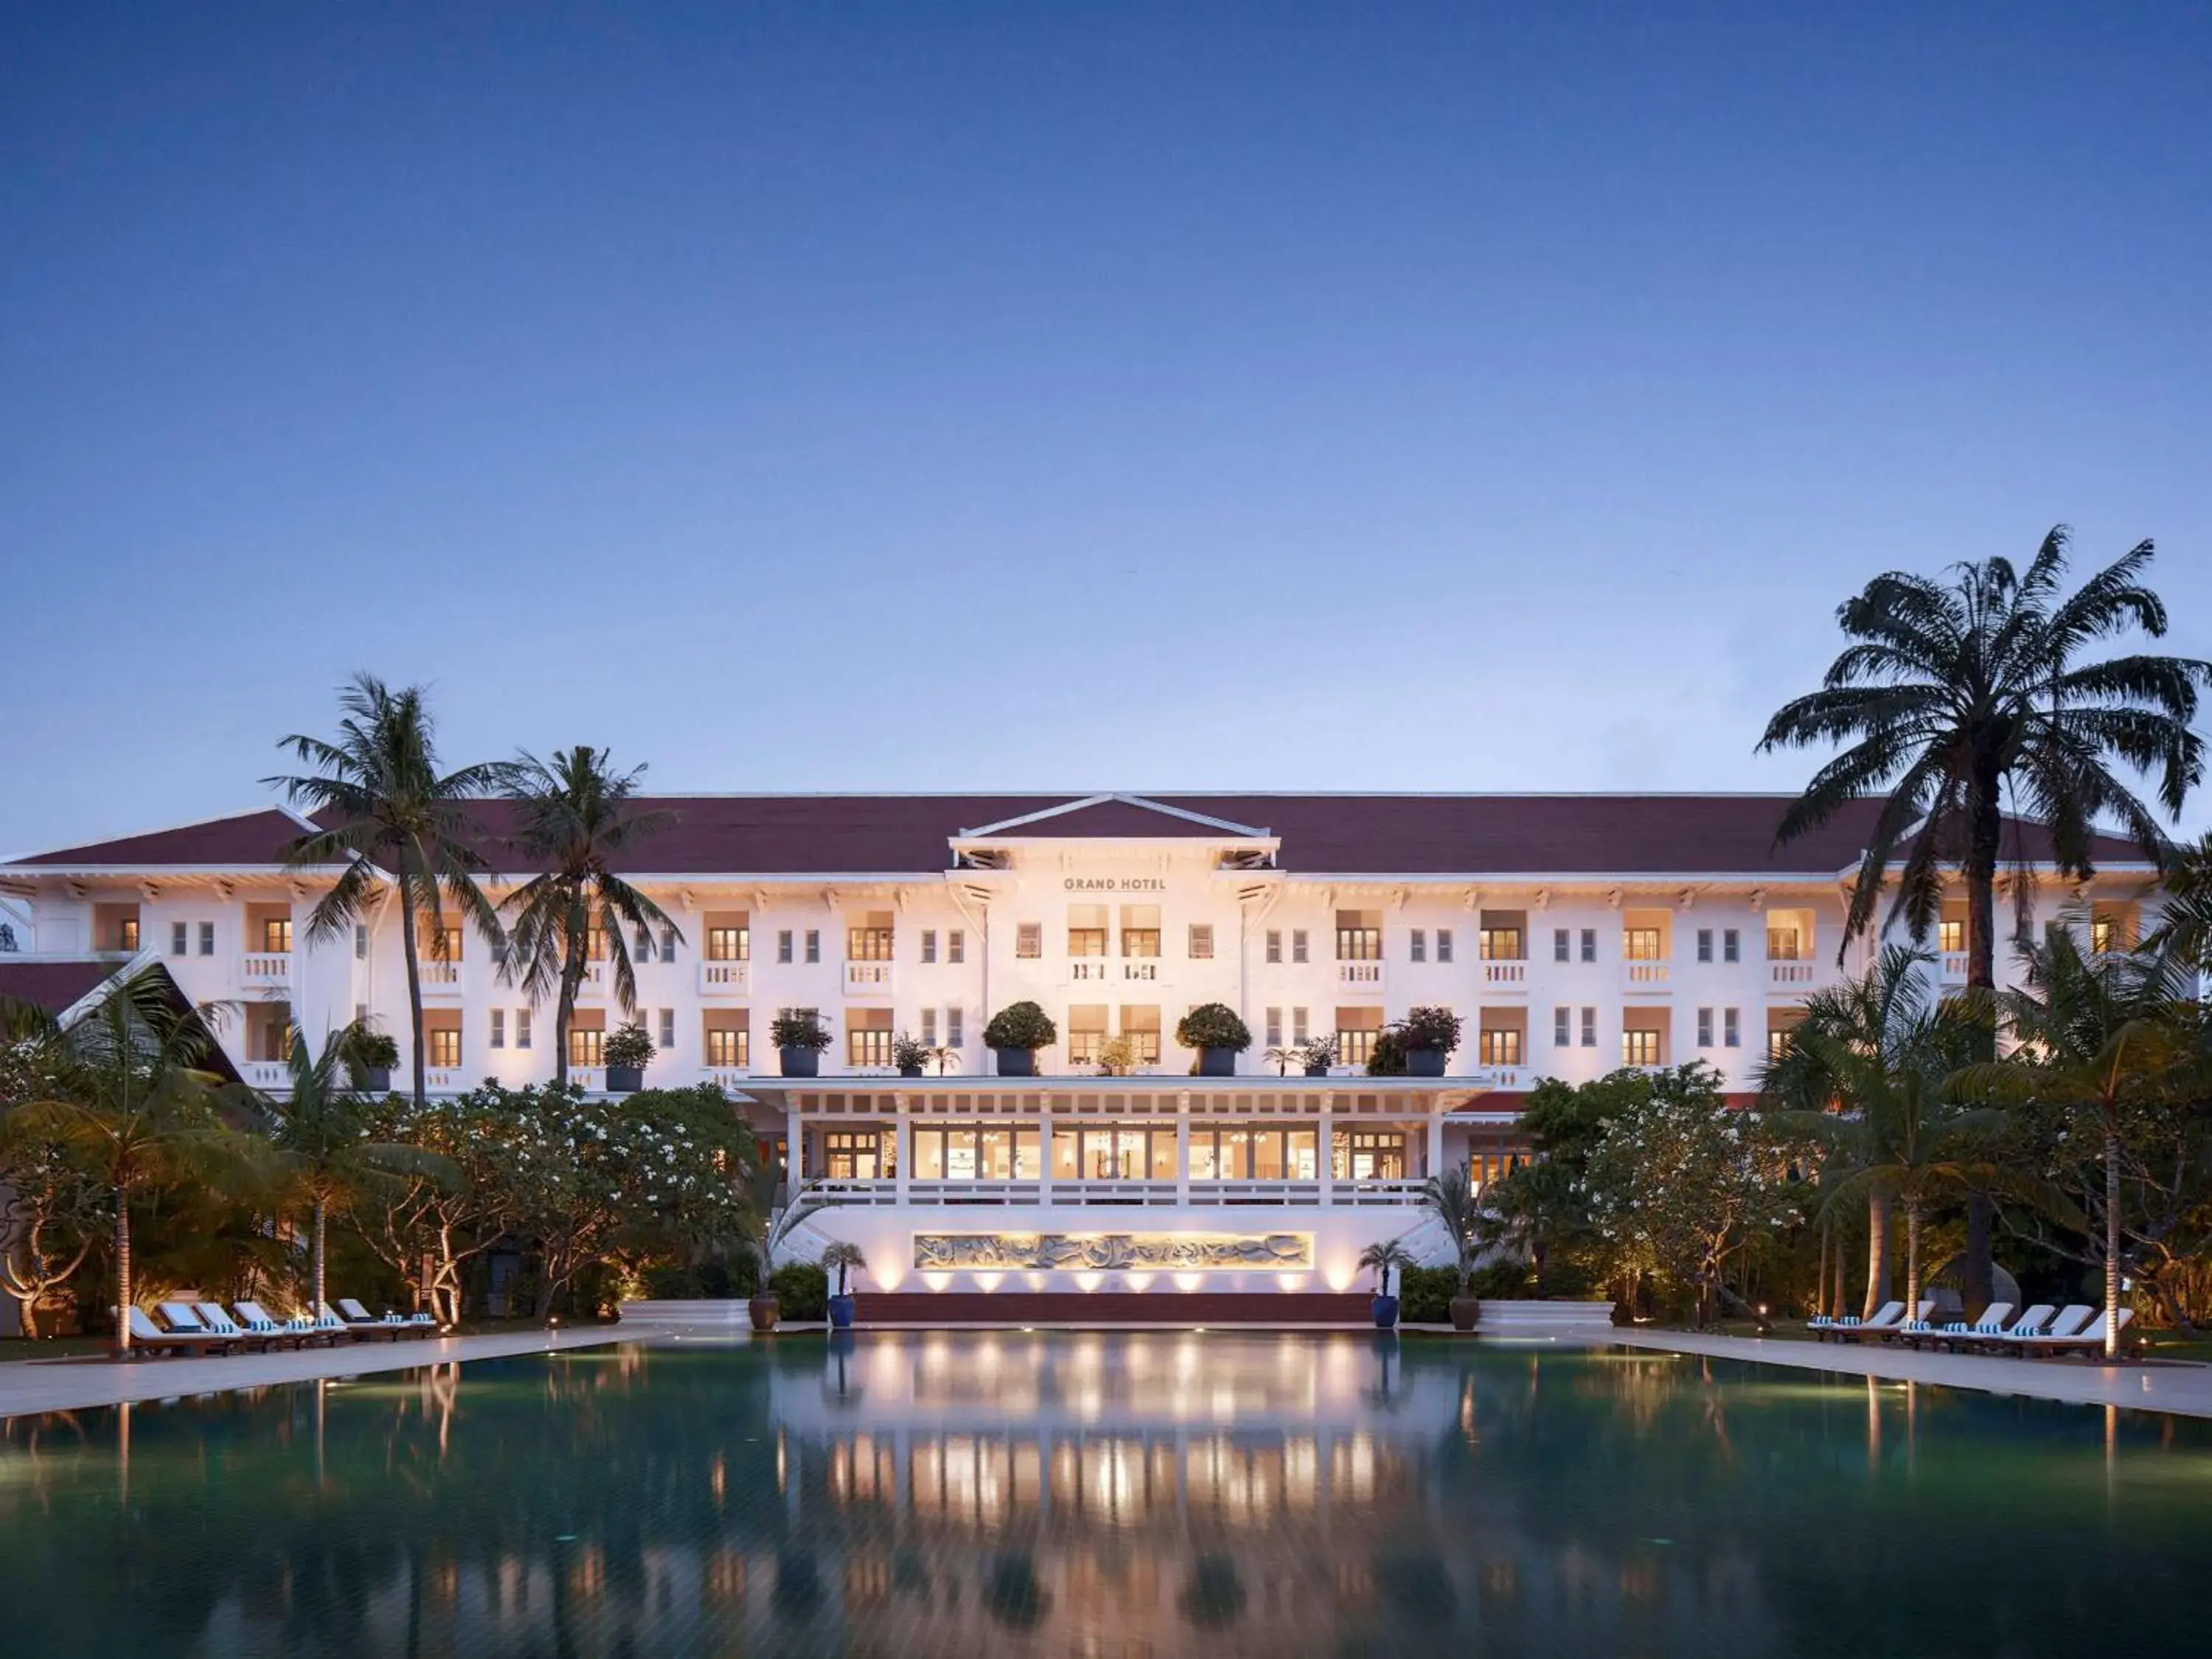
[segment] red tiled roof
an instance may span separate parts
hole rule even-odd
[[[1162,794],[1144,799],[1226,822],[1263,829],[1280,840],[1279,865],[1289,872],[1350,875],[1830,875],[1855,864],[1879,805],[1858,802],[1814,834],[1777,849],[1773,830],[1790,798],[1780,795],[1497,795]],[[1067,805],[1079,795],[653,796],[640,805],[672,811],[675,822],[635,845],[629,867],[640,874],[769,876],[939,872],[949,864],[948,841],[964,831]],[[154,869],[173,866],[254,866],[276,864],[299,826],[271,808],[192,826],[45,854],[19,861],[17,867],[102,866]],[[1226,835],[1119,799],[998,832],[1005,836],[1158,836]],[[477,805],[483,854],[495,868],[514,871],[522,864],[506,847],[515,824],[512,807],[495,800]],[[2142,855],[2119,837],[2099,836],[2096,853],[2106,863],[2136,863]]]
[[[40,961],[16,961],[0,956],[0,996],[15,999],[41,1009],[50,1015],[59,1015],[113,975],[120,966],[118,961],[94,959]]]

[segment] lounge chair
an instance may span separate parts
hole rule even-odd
[[[2021,1355],[2057,1356],[2076,1352],[2089,1355],[2101,1352],[2106,1344],[2107,1318],[2100,1311],[2090,1323],[2075,1334],[2021,1338],[2017,1347]],[[2134,1316],[2133,1309],[2121,1308],[2111,1328],[2123,1334]]]
[[[1990,1310],[1966,1331],[1952,1334],[1954,1351],[1996,1351],[2008,1340],[2041,1333],[2050,1323],[2055,1309],[2050,1304],[2033,1304],[2009,1324],[1989,1317]],[[1993,1304],[1993,1309],[2005,1304]]]
[[[349,1326],[364,1328],[376,1334],[391,1334],[393,1338],[436,1335],[436,1323],[427,1312],[417,1312],[406,1317],[390,1311],[380,1316],[370,1315],[358,1300],[341,1297],[337,1304],[337,1311]]]
[[[329,1303],[319,1304],[318,1327],[323,1328],[332,1328],[331,1321],[354,1340],[363,1341],[377,1340],[397,1340],[399,1333],[392,1322],[371,1317],[356,1317],[353,1314],[335,1312]],[[356,1302],[343,1304],[357,1310],[361,1305]]]
[[[1832,1335],[1839,1340],[1848,1340],[1856,1333],[1872,1328],[1887,1328],[1902,1316],[1905,1305],[1897,1300],[1885,1303],[1870,1320],[1848,1315],[1833,1322],[1827,1327],[1816,1328],[1816,1337],[1822,1340]]]
[[[307,1329],[333,1346],[341,1339],[349,1342],[373,1340],[371,1334],[351,1327],[325,1304],[320,1304],[307,1322]]]
[[[125,1313],[133,1351],[155,1354],[169,1353],[220,1352],[226,1349],[228,1342],[200,1328],[189,1332],[165,1330],[155,1324],[144,1310],[133,1304]]]
[[[1839,1340],[1859,1341],[1872,1339],[1886,1343],[1904,1327],[1904,1304],[1890,1303],[1872,1319],[1850,1331],[1838,1333]],[[1932,1299],[1923,1299],[1918,1304],[1913,1318],[1923,1324],[1935,1304]]]
[[[1990,1304],[1975,1326],[1960,1319],[1936,1326],[1923,1321],[1907,1326],[1899,1339],[1912,1348],[1955,1349],[1963,1342],[1970,1339],[1977,1328],[1985,1328],[1993,1332],[2002,1330],[2014,1304],[2001,1302]]]
[[[2052,1319],[2046,1329],[2039,1333],[2023,1329],[2024,1321],[1999,1340],[2004,1350],[2024,1352],[2028,1342],[2063,1340],[2077,1335],[2096,1316],[2096,1310],[2087,1304],[2069,1304]]]
[[[316,1336],[312,1328],[297,1320],[278,1321],[267,1313],[257,1301],[241,1301],[234,1304],[239,1321],[251,1335],[264,1340],[270,1346],[301,1347]]]
[[[219,1303],[202,1302],[191,1304],[204,1328],[215,1334],[228,1339],[239,1352],[249,1352],[257,1346],[265,1351],[275,1342],[275,1335],[244,1328]]]

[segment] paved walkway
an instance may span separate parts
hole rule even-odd
[[[0,1417],[168,1398],[328,1377],[349,1376],[447,1363],[599,1346],[637,1337],[640,1331],[607,1324],[553,1333],[542,1331],[355,1344],[331,1348],[246,1355],[146,1358],[124,1363],[90,1359],[0,1363]]]
[[[2212,1418],[2212,1366],[2186,1363],[2094,1364],[2088,1362],[1929,1352],[1863,1344],[1832,1345],[1791,1340],[1765,1340],[1623,1328],[1610,1332],[1608,1340],[1624,1346],[1788,1366],[1835,1374],[1954,1386],[2057,1401],[2154,1410]]]

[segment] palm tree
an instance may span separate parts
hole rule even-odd
[[[221,1079],[204,1066],[216,1046],[206,1017],[173,1008],[164,977],[151,969],[112,991],[94,1016],[51,1038],[52,1065],[41,1097],[20,1102],[7,1111],[9,1131],[37,1135],[68,1147],[95,1173],[112,1200],[118,1353],[127,1353],[132,1346],[128,1311],[134,1306],[130,1206],[134,1196],[149,1188],[244,1164],[243,1146],[216,1114]]]
[[[1369,1244],[1358,1256],[1356,1265],[1360,1269],[1371,1269],[1376,1273],[1376,1295],[1387,1295],[1390,1273],[1418,1264],[1401,1239],[1394,1238]]]
[[[2112,763],[2157,777],[2159,804],[2172,817],[2203,774],[2203,742],[2192,730],[2199,687],[2212,683],[2212,663],[2148,653],[2082,661],[2094,643],[2133,628],[2154,639],[2166,632],[2166,608],[2137,579],[2154,558],[2153,543],[2143,541],[2068,596],[2060,592],[2070,532],[2063,525],[2050,531],[2024,574],[2002,557],[1952,567],[1949,584],[1906,572],[1886,572],[1838,608],[1838,621],[1854,641],[1829,666],[1822,689],[1789,702],[1770,720],[1759,750],[1849,744],[1819,769],[1778,825],[1778,844],[1812,833],[1860,798],[1882,797],[1850,891],[1846,941],[1872,924],[1891,864],[1902,859],[1892,912],[1923,942],[1940,915],[1947,866],[1956,866],[1966,884],[1967,985],[1987,994],[1995,989],[1995,891],[2008,801],[2048,826],[2051,860],[2059,876],[2081,882],[2094,874],[2094,834],[2100,820],[2114,820],[2148,856],[2162,858],[2166,841],[2158,817],[2114,772]],[[1991,1203],[1979,1193],[1969,1200],[1968,1300],[1989,1297]],[[2030,848],[2017,840],[2009,854],[2026,930]],[[1994,1057],[1994,1032],[1984,1033],[1980,1053]]]
[[[1483,1220],[1482,1206],[1467,1165],[1455,1164],[1429,1177],[1420,1193],[1419,1202],[1434,1214],[1455,1246],[1458,1294],[1464,1297],[1468,1292],[1480,1246],[1478,1234]]]
[[[312,1307],[319,1314],[326,1297],[325,1249],[327,1218],[333,1211],[342,1211],[362,1194],[418,1176],[446,1185],[458,1176],[450,1161],[438,1154],[400,1143],[379,1143],[368,1139],[374,1103],[343,1083],[353,1032],[351,1027],[327,1039],[320,1057],[311,1057],[306,1038],[295,1027],[288,1041],[289,1097],[265,1102],[270,1143],[278,1170],[312,1219]]]
[[[309,939],[329,940],[362,919],[392,881],[399,903],[412,1034],[414,1097],[419,1109],[428,1100],[417,915],[428,915],[435,954],[446,957],[444,903],[452,902],[497,950],[501,939],[498,917],[475,880],[486,864],[473,845],[475,828],[467,803],[495,792],[507,774],[500,763],[477,764],[441,775],[435,748],[434,726],[421,687],[394,690],[364,672],[341,690],[339,733],[335,742],[295,733],[279,744],[315,770],[312,775],[264,779],[325,826],[295,839],[286,850],[286,862],[297,866],[344,865],[342,873],[310,913]]]
[[[1901,1206],[1906,1220],[1906,1306],[1917,1311],[1922,1285],[1922,1236],[1928,1211],[1945,1191],[1986,1190],[1997,1178],[1990,1139],[2005,1121],[2002,1112],[1959,1107],[1946,1091],[1952,1076],[1973,1056],[1977,1027],[1956,1003],[1939,1003],[1932,990],[1927,955],[1893,945],[1863,979],[1833,994],[1833,1004],[1850,1009],[1848,1020],[1834,1020],[1832,1006],[1794,1029],[1786,1054],[1769,1065],[1763,1082],[1771,1100],[1824,1103],[1778,1112],[1781,1124],[1848,1148],[1857,1166],[1831,1188],[1825,1207],[1836,1208],[1878,1193]]]
[[[2170,859],[2165,874],[2165,900],[2160,925],[2142,942],[2146,951],[2169,951],[2187,968],[2199,974],[2212,973],[2212,833],[2195,843],[2178,849]]]
[[[626,1014],[635,1011],[636,985],[625,928],[677,930],[658,904],[616,874],[616,865],[635,843],[673,822],[672,811],[636,810],[632,804],[646,768],[616,773],[609,750],[582,744],[555,752],[550,763],[526,752],[508,773],[508,785],[519,812],[518,849],[543,871],[504,901],[513,921],[501,961],[501,977],[520,983],[534,1002],[556,994],[555,1080],[567,1083],[570,1024],[595,934],[604,938],[612,965],[616,997]]]
[[[2123,1122],[2135,1110],[2204,1097],[2204,1057],[2192,1041],[2192,976],[2170,957],[2141,952],[2127,957],[2086,952],[2080,941],[2082,921],[2077,915],[2027,951],[2027,983],[2000,998],[2002,1021],[2016,1044],[2006,1059],[1966,1068],[1955,1085],[1964,1096],[2041,1104],[2088,1116],[2100,1133],[2104,1179],[2102,1255],[2106,1355],[2117,1355],[2123,1232]]]
[[[866,1269],[867,1264],[865,1254],[860,1246],[849,1241],[838,1240],[831,1243],[823,1249],[820,1263],[825,1271],[834,1271],[836,1276],[836,1295],[847,1295],[849,1272]]]

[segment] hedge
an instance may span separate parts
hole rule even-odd
[[[771,1276],[769,1285],[780,1301],[780,1318],[797,1322],[821,1321],[827,1316],[828,1279],[823,1269],[817,1263],[792,1262],[777,1268]]]

